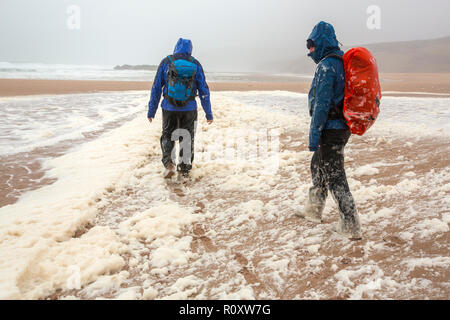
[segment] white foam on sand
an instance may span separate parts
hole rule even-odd
[[[350,169],[349,171],[348,169],[348,175],[350,176],[354,176],[358,177],[363,176],[375,175],[379,173],[379,170],[375,167],[372,165],[366,165],[359,167],[355,170]]]
[[[46,164],[50,168],[49,176],[59,178],[55,183],[24,195],[17,204],[6,206],[0,209],[0,254],[3,258],[0,265],[1,292],[4,297],[9,298],[27,297],[34,298],[46,293],[35,284],[29,291],[24,289],[23,279],[30,273],[47,274],[51,281],[59,285],[65,282],[62,275],[40,268],[36,263],[36,258],[44,252],[51,252],[54,247],[61,247],[57,252],[72,251],[72,257],[80,255],[93,260],[97,259],[94,248],[83,248],[83,240],[90,235],[91,230],[77,239],[71,238],[79,228],[92,222],[97,213],[96,200],[100,199],[106,187],[116,184],[127,171],[131,170],[144,160],[147,153],[154,147],[156,152],[156,143],[144,144],[138,142],[143,136],[148,134],[145,117],[140,117],[98,139],[84,145],[79,150],[51,160]],[[117,242],[111,241],[113,245],[107,253],[111,256],[119,254],[123,248]],[[55,265],[51,268],[65,269],[71,265]],[[93,242],[93,246],[98,246],[102,250],[102,242]],[[103,230],[104,237],[111,237],[110,233]],[[85,272],[82,268],[81,275]]]
[[[324,256],[322,250],[325,246],[349,247],[352,243],[328,232],[329,224],[316,225],[300,224],[288,227],[285,212],[294,212],[299,209],[310,184],[309,167],[311,153],[283,150],[279,155],[279,164],[290,174],[282,177],[261,172],[261,162],[237,158],[224,159],[218,146],[239,141],[243,134],[253,129],[268,128],[300,134],[306,143],[309,124],[305,95],[285,92],[214,93],[213,102],[215,124],[207,127],[201,119],[196,140],[197,153],[191,178],[201,181],[188,187],[179,186],[184,196],[199,199],[210,191],[203,185],[207,183],[217,188],[217,192],[227,192],[237,198],[213,198],[206,201],[203,215],[194,214],[198,207],[195,203],[177,203],[162,176],[163,169],[159,159],[160,113],[150,125],[145,113],[96,139],[82,145],[65,155],[47,162],[48,176],[58,178],[55,183],[24,195],[17,203],[0,209],[0,297],[12,299],[43,298],[59,289],[68,290],[68,281],[73,284],[74,270],[79,270],[80,293],[88,298],[155,299],[182,299],[199,298],[234,299],[277,298],[288,285],[288,276],[302,277],[319,274],[329,266],[337,273],[321,288],[311,288],[296,294],[297,298],[324,298],[323,290],[334,288],[335,294],[345,294],[354,299],[384,297],[400,290],[428,287],[431,280],[423,279],[408,283],[398,282],[373,261],[353,259],[364,263],[341,268],[340,256]],[[407,174],[394,186],[379,185],[375,179],[363,184],[356,179],[362,175],[376,175],[384,163],[369,164],[360,167],[354,162],[349,168],[354,177],[348,180],[359,205],[366,206],[360,216],[367,236],[379,235],[364,246],[368,253],[389,251],[380,236],[387,223],[400,223],[405,226],[400,238],[409,244],[416,240],[429,240],[448,232],[448,216],[435,209],[443,205],[448,192],[449,170],[418,175]],[[242,248],[243,239],[235,238],[214,250],[197,253],[192,252],[193,234],[191,228],[193,223],[202,223],[210,227],[205,234],[212,239],[224,233],[250,235],[258,247]],[[399,272],[406,275],[415,265],[449,267],[449,261],[444,257],[421,257],[428,260],[399,260]],[[388,128],[398,135],[405,134],[403,126],[394,127],[382,116],[368,133],[377,139],[385,135],[374,128]],[[405,110],[412,105],[423,110],[426,99],[409,98],[390,100],[386,98],[386,108],[391,101],[403,105]],[[268,233],[275,248],[264,244],[264,235],[251,233],[260,224],[273,226]],[[228,266],[223,274],[215,273],[213,268],[208,278],[195,273],[200,266]],[[253,272],[256,284],[242,274],[243,265],[234,258],[239,249],[247,260],[246,269]],[[181,270],[185,271],[164,287],[149,276],[165,276],[177,274]],[[433,196],[426,205],[411,205],[408,197]],[[326,220],[336,220],[337,216],[329,199],[324,214]],[[392,208],[376,208],[373,204],[382,199],[392,200]],[[297,271],[295,262],[301,252],[306,258],[305,268]],[[239,194],[251,191],[256,196],[252,199],[239,200]],[[230,128],[227,143],[217,138],[218,134]],[[273,283],[258,296],[255,285]],[[135,283],[130,272],[125,267],[135,269],[141,282]],[[253,263],[252,256],[260,256],[259,263]],[[214,281],[220,281],[211,288],[205,289]],[[405,203],[397,201],[400,196],[405,198]],[[408,113],[406,123],[414,117]],[[225,206],[231,200],[235,200],[232,206]],[[199,119],[205,115],[199,109]],[[444,102],[434,99],[432,104]],[[75,298],[70,293],[65,298]]]

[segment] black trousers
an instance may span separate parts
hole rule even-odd
[[[162,120],[162,135],[160,141],[162,152],[162,161],[165,167],[171,164],[175,164],[175,156],[174,148],[176,140],[180,142],[180,147],[179,158],[180,162],[177,166],[177,170],[184,172],[191,170],[194,157],[194,137],[196,128],[197,114],[197,110],[189,111],[168,111],[163,109],[162,112],[163,119]]]
[[[311,161],[311,169],[313,185],[310,189],[310,196],[311,200],[315,200],[320,203],[324,203],[326,199],[329,189],[339,208],[339,212],[342,218],[348,223],[354,223],[357,212],[354,200],[349,188],[344,167],[344,148],[349,139],[350,135],[349,129],[343,129],[341,130],[324,130],[321,137],[319,150],[315,151]]]

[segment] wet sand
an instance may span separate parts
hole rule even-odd
[[[317,231],[318,225],[296,217],[293,208],[282,206],[283,198],[276,202],[283,208],[282,217],[274,223],[257,222],[254,228],[225,228],[220,219],[208,218],[187,228],[185,234],[193,237],[190,250],[200,256],[211,256],[224,251],[229,264],[211,261],[196,268],[193,274],[203,279],[210,279],[202,288],[202,292],[211,292],[229,279],[242,275],[255,292],[256,299],[263,299],[268,292],[276,299],[296,299],[311,288],[321,293],[321,299],[339,300],[352,298],[348,290],[337,290],[339,282],[334,276],[341,271],[376,263],[376,267],[370,266],[365,272],[353,278],[349,288],[355,288],[377,274],[378,267],[385,276],[404,286],[392,292],[379,287],[373,295],[362,294],[362,299],[434,299],[447,299],[449,293],[447,283],[450,274],[448,269],[419,266],[408,272],[401,263],[411,257],[448,256],[449,232],[427,239],[415,238],[411,241],[405,241],[398,235],[409,226],[417,222],[416,218],[400,217],[396,220],[389,220],[384,223],[364,224],[364,240],[343,244],[333,240],[331,230],[326,235],[326,240],[320,243],[319,254],[327,257],[320,265],[320,271],[306,272],[317,254],[301,246],[295,246],[295,265],[290,265],[289,271],[281,276],[284,284],[280,286],[276,279],[261,271],[261,262],[269,256],[282,253],[285,243],[270,235],[272,230],[279,230],[279,236],[291,232],[304,233]],[[358,159],[348,161],[345,167],[355,167],[373,163],[381,159],[388,163],[396,163],[399,155],[404,156],[404,161],[412,166],[400,165],[382,167],[377,175],[357,178],[364,185],[370,185],[370,179],[376,179],[378,184],[394,187],[410,169],[420,177],[433,169],[439,172],[448,165],[441,143],[448,145],[448,141],[422,139],[416,142],[425,148],[423,153],[418,153],[412,148],[405,145],[405,141],[392,139],[377,143],[373,137],[353,137],[347,149]],[[200,178],[185,185],[168,182],[168,188],[172,190],[171,200],[182,205],[198,207],[194,214],[204,215],[213,208],[208,204],[218,199],[225,199],[216,211],[223,212],[240,203],[255,199],[260,200],[266,205],[274,199],[262,194],[249,191],[220,191],[212,185],[210,193],[192,192],[187,197],[186,190],[210,182]],[[134,214],[133,210],[128,210],[123,202],[124,197],[135,197],[139,190],[130,188],[123,190],[115,190],[105,195],[108,205],[99,212],[96,223],[114,228],[120,221],[111,221],[108,213],[116,210],[123,212],[122,220]],[[277,175],[279,179],[276,186],[285,190],[287,199],[293,199],[297,185],[288,181],[295,171],[303,178],[297,183],[306,183],[310,180],[309,163],[299,163],[298,165],[280,168]],[[412,200],[432,204],[432,196],[401,195],[394,201],[379,198],[375,205],[377,210],[392,207],[402,208],[406,212]],[[162,286],[169,287],[178,279],[192,274],[191,264],[187,264],[164,276],[160,274],[150,275],[151,279]],[[280,138],[281,150],[304,151],[307,145],[299,132],[284,132]],[[125,286],[144,287],[138,268],[129,263],[131,256],[127,253],[122,256],[127,262],[124,270],[130,272],[132,281]],[[81,290],[59,290],[46,299],[60,299],[70,295],[82,299],[92,299],[97,297],[85,296]],[[405,290],[408,283],[414,283],[419,279],[428,279],[431,284],[427,289],[418,287]],[[324,217],[323,224],[330,225],[338,220],[338,214],[333,206],[332,212]],[[371,202],[359,206],[359,211],[365,214],[373,206]],[[115,293],[111,291],[98,297],[114,298]],[[366,152],[368,143],[377,150]],[[236,238],[240,244],[230,249],[230,244],[236,242]],[[207,293],[199,299],[213,299]],[[229,265],[238,265],[237,274]],[[147,260],[153,253],[153,249],[149,247]],[[157,160],[155,156],[149,156],[148,162]],[[86,232],[93,226],[89,224],[81,233]],[[188,299],[199,298],[193,293]],[[439,213],[445,212],[446,208],[441,208]]]
[[[283,279],[282,285],[267,273],[262,272],[261,262],[274,252],[282,254],[285,243],[270,235],[272,230],[278,230],[280,236],[293,231],[301,235],[309,233],[312,239],[319,227],[296,217],[292,207],[282,205],[284,200],[293,200],[298,184],[310,183],[309,162],[280,168],[275,181],[276,188],[285,190],[286,198],[272,199],[265,194],[248,191],[221,191],[203,176],[188,185],[168,184],[167,188],[172,191],[171,200],[182,205],[197,207],[196,214],[204,215],[210,210],[224,212],[237,204],[251,200],[261,200],[266,206],[270,202],[279,206],[282,217],[270,224],[258,219],[255,229],[240,227],[232,230],[224,228],[223,221],[214,217],[206,218],[184,230],[185,235],[192,236],[191,250],[200,257],[210,256],[215,257],[217,252],[223,252],[228,264],[218,263],[203,264],[194,271],[196,275],[205,279],[213,279],[205,284],[203,288],[206,293],[202,298],[209,299],[213,297],[211,292],[227,279],[242,275],[253,288],[256,299],[265,299],[267,293],[277,299],[296,299],[311,288],[316,288],[324,299],[351,299],[349,290],[335,290],[340,281],[333,276],[346,269],[369,265],[364,273],[356,275],[349,287],[354,289],[381,269],[385,277],[403,285],[392,293],[381,288],[371,296],[363,295],[361,299],[382,299],[387,297],[395,299],[448,299],[449,291],[447,283],[450,275],[447,268],[417,266],[409,273],[401,263],[410,257],[448,256],[449,232],[427,239],[416,237],[407,242],[397,235],[419,220],[400,215],[395,219],[388,220],[385,225],[379,221],[364,225],[365,238],[361,241],[343,245],[336,245],[330,232],[326,233],[325,241],[320,243],[319,254],[326,257],[317,272],[304,272],[317,254],[300,245],[295,247],[294,265],[289,265],[289,272],[281,275]],[[351,152],[345,167],[355,168],[383,160],[388,163],[398,163],[398,156],[404,156],[403,163],[381,167],[378,174],[357,178],[365,186],[370,186],[374,178],[379,185],[395,187],[408,171],[413,171],[419,178],[432,170],[439,172],[449,166],[447,154],[450,141],[437,139],[411,138],[412,148],[405,144],[408,140],[393,138],[378,142],[375,137],[367,136],[361,137],[353,136],[346,150]],[[104,199],[106,206],[99,210],[95,225],[115,227],[136,212],[123,199],[136,197],[139,191],[136,186],[125,189],[109,190]],[[400,192],[394,202],[390,199],[376,198],[375,210],[392,207],[406,211],[415,201],[431,205],[437,200],[432,194],[404,195]],[[280,138],[281,151],[288,150],[298,153],[306,149],[305,132],[298,130],[284,133]],[[150,275],[152,281],[166,287],[171,286],[178,279],[193,273],[188,264],[167,275],[155,274]],[[138,267],[130,263],[131,256],[126,253],[122,257],[127,263],[124,269],[130,273],[131,282],[123,285],[143,287]],[[56,291],[46,298],[57,299],[72,295],[78,298],[96,298],[84,296],[81,290]],[[324,224],[328,226],[337,220],[338,215],[334,207],[324,218]],[[418,279],[427,279],[431,284],[427,288],[411,285],[410,290],[406,284],[413,283]],[[373,202],[359,205],[360,212],[365,214],[373,207]],[[122,212],[121,221],[113,221],[110,214],[113,210]],[[149,155],[146,163],[159,162],[159,155]],[[207,186],[208,193],[196,192],[196,185]],[[86,225],[83,229],[73,235],[79,237],[94,225]],[[289,178],[296,172],[301,179],[293,185]],[[64,150],[42,150],[54,157]],[[219,207],[211,208],[209,204],[218,199],[223,199]],[[97,297],[102,298],[114,298],[114,291]],[[448,208],[440,207],[435,214],[443,214]],[[233,271],[228,265],[238,265],[238,272]],[[270,88],[270,84],[255,84],[262,88]],[[21,170],[19,161],[16,167],[9,170]],[[150,246],[148,252],[149,258],[154,252]],[[230,246],[239,238],[239,245]],[[40,168],[29,167],[33,172]],[[188,298],[199,298],[193,294]],[[238,84],[242,90],[246,87]],[[421,152],[416,152],[419,145]]]
[[[55,179],[44,178],[45,172],[39,159],[43,157],[54,157],[61,156],[69,147],[63,148],[59,146],[53,146],[50,148],[37,148],[33,153],[22,153],[6,156],[0,156],[0,186],[1,190],[0,197],[0,208],[6,205],[14,204],[23,193],[34,190],[46,185],[53,183]]]
[[[49,94],[88,93],[94,92],[109,91],[144,90],[151,90],[152,82],[134,81],[101,81],[79,80],[39,80],[17,79],[0,79],[0,96],[17,96],[26,95]],[[444,96],[450,94],[450,74],[444,73],[410,74],[396,74],[381,74],[380,78],[382,90],[386,92],[384,95],[397,96],[424,96],[419,94],[413,94],[418,92],[433,93],[425,96]],[[306,93],[309,91],[310,81],[304,80],[299,80],[289,76],[276,78],[272,77],[261,78],[261,81],[233,82],[209,82],[209,86],[212,91],[268,91],[279,90]]]

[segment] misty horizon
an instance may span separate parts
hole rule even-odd
[[[274,61],[288,61],[307,55],[305,42],[314,25],[322,19],[334,25],[339,40],[345,47],[359,45],[434,39],[447,36],[450,25],[446,15],[450,8],[450,2],[434,0],[425,3],[418,1],[365,1],[349,0],[339,4],[326,0],[320,2],[310,1],[244,1],[208,1],[196,0],[188,3],[179,1],[168,1],[164,3],[135,0],[127,1],[107,0],[62,0],[57,3],[51,0],[32,1],[28,0],[3,0],[0,5],[0,36],[1,40],[0,61],[22,63],[38,63],[111,66],[127,64],[134,65],[158,65],[163,58],[172,52],[176,42],[181,37],[191,39],[193,43],[193,55],[201,61],[207,71],[255,71],[265,64]],[[366,11],[372,4],[380,8],[380,28],[371,30],[366,26],[371,14]],[[73,14],[67,10],[73,5],[79,8],[80,28],[71,30],[68,26],[68,21]]]

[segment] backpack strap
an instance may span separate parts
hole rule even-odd
[[[342,100],[337,104],[336,104],[333,102],[328,114],[328,120],[342,120],[345,124],[345,119],[343,115],[343,104],[344,100]]]
[[[176,60],[174,56],[175,55],[170,55],[166,57],[171,61],[169,62],[174,63],[175,59]],[[188,62],[189,61],[193,63],[195,63],[195,59],[191,56],[189,56],[188,58]]]
[[[343,60],[343,57],[337,54],[333,53],[331,54],[330,54],[326,56],[321,60],[323,60],[329,57],[333,57],[338,59]]]
[[[331,120],[341,120],[345,123],[346,121],[343,115],[343,100],[337,104],[332,101],[332,106],[329,111],[328,115],[328,119]],[[321,60],[323,60],[329,57],[337,58],[338,59],[342,61],[343,61],[343,57],[337,54],[333,53],[326,56]]]
[[[191,56],[188,57],[188,61],[190,61],[190,62],[195,64],[195,70],[193,76],[194,77],[197,71],[197,66],[196,59]],[[171,55],[167,56],[167,57],[173,66],[175,60],[176,60],[174,56],[175,55]]]
[[[194,72],[192,76],[192,78],[195,78],[195,76],[197,72],[197,66],[196,59],[194,57],[190,56],[189,57],[189,61],[194,64],[195,64],[195,68]]]

